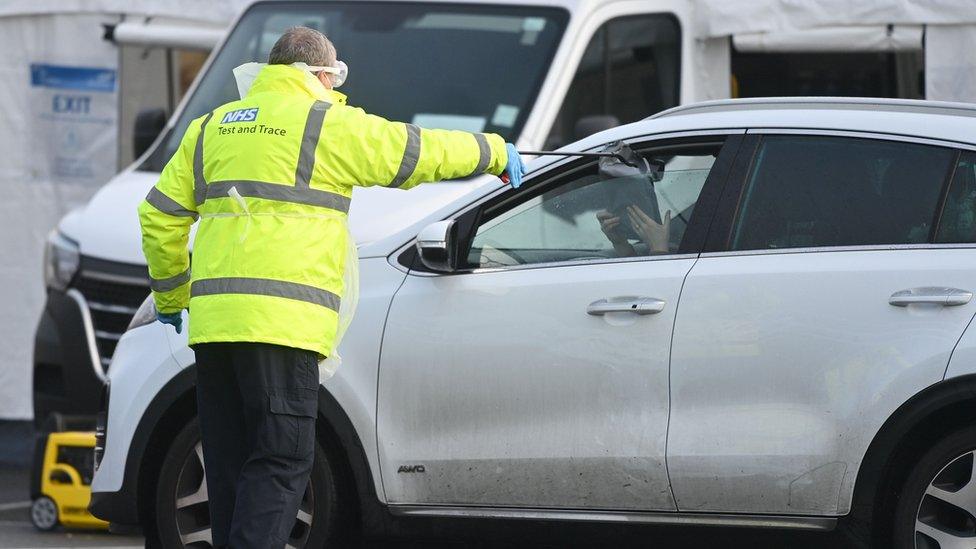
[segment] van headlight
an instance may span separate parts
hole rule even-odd
[[[44,265],[45,284],[50,288],[58,290],[65,290],[78,270],[80,261],[80,253],[78,244],[65,236],[55,229],[49,234],[45,244]]]
[[[152,295],[150,294],[142,303],[132,318],[128,326],[127,331],[149,324],[155,321],[157,317],[157,311],[154,300]]]

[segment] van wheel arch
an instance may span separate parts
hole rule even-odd
[[[923,390],[901,405],[888,419],[873,439],[861,464],[855,484],[850,514],[841,522],[841,527],[855,547],[884,547],[890,545],[894,510],[894,501],[915,460],[941,438],[976,421],[976,373],[939,382]]]

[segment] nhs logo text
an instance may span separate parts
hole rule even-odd
[[[228,112],[224,115],[221,121],[221,124],[225,123],[240,122],[252,122],[256,120],[259,108],[248,108],[246,109],[240,109]]]

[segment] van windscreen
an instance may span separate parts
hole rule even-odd
[[[321,31],[335,43],[339,58],[350,66],[349,77],[340,90],[348,96],[348,103],[389,119],[413,123],[423,127],[500,133],[507,141],[516,139],[533,104],[569,18],[562,8],[403,2],[354,2],[261,3],[251,7],[238,23],[204,75],[173,128],[141,168],[158,172],[174,153],[190,121],[239,96],[232,69],[248,61],[265,62],[274,43],[287,28],[301,24]]]

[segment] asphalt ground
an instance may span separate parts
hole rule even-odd
[[[482,523],[475,529],[470,528],[472,521],[455,520],[446,524],[426,529],[438,533],[438,538],[364,542],[357,549],[548,549],[584,548],[591,549],[734,549],[741,548],[774,549],[845,549],[835,533],[778,531],[720,528],[680,528],[621,524],[616,526],[558,523],[537,524],[521,523]],[[31,524],[29,518],[29,467],[33,433],[28,422],[0,422],[0,548],[144,547],[144,538],[93,531],[57,529],[51,532],[39,532]]]

